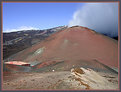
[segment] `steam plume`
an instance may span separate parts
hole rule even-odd
[[[70,21],[68,26],[73,26],[78,25],[87,27],[96,31],[100,33],[102,33],[106,34],[110,36],[117,36],[118,34],[118,3],[86,3],[85,5],[80,8],[74,13],[73,17],[74,18]]]

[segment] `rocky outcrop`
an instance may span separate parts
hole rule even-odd
[[[108,80],[104,77],[99,74],[91,69],[79,68],[73,68],[75,69],[71,69],[71,73],[74,77],[75,81],[81,82],[80,83],[80,87],[83,86],[84,86],[84,89],[117,89],[118,86],[117,86],[110,81]]]

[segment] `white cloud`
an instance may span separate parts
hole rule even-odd
[[[13,32],[25,30],[39,30],[39,28],[37,28],[29,26],[23,26],[13,29],[8,29],[3,32]]]
[[[115,36],[118,35],[118,3],[86,3],[86,4],[76,11],[73,16],[73,19],[70,21],[68,26],[73,26],[78,25],[87,27],[94,30],[98,32],[107,34],[111,36]]]

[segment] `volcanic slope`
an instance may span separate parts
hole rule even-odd
[[[24,50],[11,57],[11,60],[15,60],[29,62],[38,62],[40,63],[48,61],[56,60],[69,61],[69,63],[75,63],[82,60],[83,61],[88,61],[97,60],[103,64],[113,67],[118,67],[118,41],[98,33],[92,30],[85,27],[78,26],[74,26],[58,32],[52,35],[46,39],[41,42],[36,44],[31,47]]]

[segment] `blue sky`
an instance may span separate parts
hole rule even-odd
[[[41,3],[3,3],[3,32],[8,32],[24,30],[37,29],[46,29],[61,26],[65,25],[72,26],[78,25],[81,26],[87,27],[96,31],[100,33],[104,33],[111,36],[117,36],[118,34],[118,4],[117,2],[103,3],[45,3],[39,2]]]
[[[41,29],[45,29],[60,26],[64,25],[68,25],[69,22],[73,17],[74,12],[80,7],[83,6],[83,3],[3,3],[3,30],[4,32],[14,30],[15,28],[15,30],[23,28],[30,28]]]

